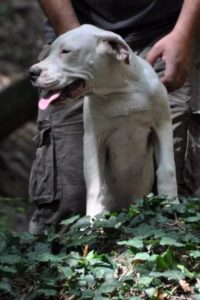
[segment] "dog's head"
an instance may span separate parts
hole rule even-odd
[[[117,75],[119,64],[129,65],[130,55],[130,51],[128,46],[120,36],[111,32],[105,31],[91,25],[83,25],[79,27],[63,34],[54,41],[46,52],[45,55],[41,61],[30,68],[30,74],[33,84],[42,90],[42,97],[40,100],[39,105],[41,109],[45,109],[49,104],[57,100],[66,98],[67,97],[76,98],[91,93],[102,94],[108,94],[112,84],[114,73]]]

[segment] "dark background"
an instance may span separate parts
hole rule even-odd
[[[37,92],[33,89],[27,76],[27,71],[30,65],[35,62],[43,42],[43,23],[44,17],[38,4],[37,1],[17,0],[1,0],[0,3],[0,221],[0,226],[12,228],[15,230],[23,230],[24,226],[24,219],[29,213],[28,184],[30,168],[34,157],[35,149],[35,145],[32,140],[36,132],[37,98]]]

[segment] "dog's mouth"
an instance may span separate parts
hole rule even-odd
[[[72,98],[76,98],[79,97],[84,94],[86,88],[86,84],[85,80],[81,79],[78,79],[73,82],[65,87],[61,90],[50,90],[45,93],[43,89],[42,91],[42,95],[39,101],[39,107],[41,110],[45,110],[50,104],[55,102],[58,101],[64,100],[68,97]]]

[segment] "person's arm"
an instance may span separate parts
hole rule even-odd
[[[44,12],[50,23],[54,29],[57,35],[59,35],[63,33],[72,29],[80,26],[80,24],[76,15],[73,8],[70,0],[38,0],[41,7]]]
[[[181,87],[184,83],[191,67],[193,48],[195,41],[198,36],[200,32],[200,0],[185,0],[182,7],[179,17],[175,26],[173,30],[167,35],[157,42],[149,52],[146,58],[149,63],[153,65],[159,58],[163,59],[166,65],[164,74],[161,80],[165,85],[169,92],[173,91]]]

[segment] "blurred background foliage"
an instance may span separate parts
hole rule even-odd
[[[37,1],[17,0],[1,0],[0,3],[0,220],[0,229],[5,228],[20,231],[27,229],[27,210],[29,206],[28,193],[28,184],[30,168],[34,158],[35,146],[32,140],[36,132],[37,98],[36,92],[31,86],[27,74],[27,70],[31,64],[35,61],[43,43],[43,15]]]

